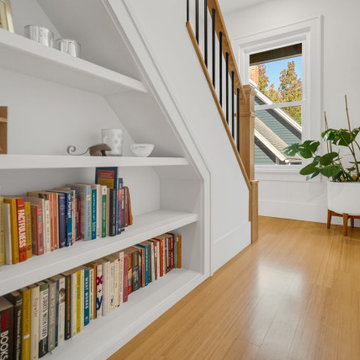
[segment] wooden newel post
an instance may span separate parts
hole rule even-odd
[[[254,129],[255,124],[254,101],[255,91],[250,85],[246,85],[243,87],[244,91],[240,92],[240,156],[243,162],[248,176],[250,180],[254,180]]]
[[[255,120],[254,103],[255,91],[250,85],[246,85],[241,93],[240,102],[240,155],[244,165],[247,174],[251,184],[249,196],[249,219],[251,222],[251,241],[253,242],[258,239],[258,181],[254,180],[254,142]]]

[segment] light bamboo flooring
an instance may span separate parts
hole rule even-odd
[[[147,328],[110,358],[114,360],[126,359],[173,360],[204,359],[255,360],[360,360],[360,229],[350,229],[348,238],[343,237],[341,227],[333,226],[329,231],[324,224],[261,217],[259,241],[242,252]]]

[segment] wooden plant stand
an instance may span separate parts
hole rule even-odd
[[[344,214],[340,214],[335,212],[331,210],[328,210],[327,227],[329,229],[330,229],[332,216],[342,217],[343,219],[343,232],[344,236],[347,236],[348,234],[348,221],[350,218],[351,222],[351,228],[354,228],[354,220],[356,219],[360,219],[360,214],[359,216]]]

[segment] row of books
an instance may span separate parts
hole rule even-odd
[[[92,320],[110,313],[127,301],[130,294],[158,279],[173,269],[181,267],[181,235],[165,234],[141,243],[122,251],[24,288],[6,295],[0,298],[0,319],[1,359],[10,359],[35,360],[42,357],[53,350],[62,343],[80,333]]]
[[[0,266],[6,264],[14,264],[25,261],[35,255],[39,255],[72,245],[79,240],[90,240],[102,237],[118,235],[133,222],[129,188],[123,185],[123,179],[117,177],[117,168],[96,168],[96,184],[86,184],[80,183],[72,184],[50,190],[28,192],[26,196],[0,196]]]

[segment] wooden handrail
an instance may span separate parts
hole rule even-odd
[[[231,131],[227,123],[222,107],[220,103],[216,92],[212,84],[212,80],[211,79],[203,58],[200,48],[198,44],[193,30],[190,23],[187,21],[186,25],[190,38],[192,42],[205,76],[208,83],[216,105],[220,114],[221,118],[227,134],[237,160],[243,175],[248,188],[250,189],[251,185],[250,180],[245,169],[245,167],[242,161],[234,140],[232,136]]]
[[[234,72],[235,78],[235,88],[241,89],[243,95],[245,98],[244,90],[241,82],[240,75],[238,69],[236,60],[231,44],[230,38],[229,36],[218,0],[208,0],[207,3],[211,18],[212,16],[212,9],[215,9],[216,13],[215,20],[215,27],[217,36],[219,39],[219,33],[222,32],[223,34],[223,48],[222,50],[224,59],[227,51],[229,54],[229,74],[231,77],[231,72]]]
[[[236,60],[218,0],[210,0],[204,1],[205,20],[205,44],[207,44],[207,22],[206,6],[210,14],[213,26],[212,38],[214,42],[215,33],[220,45],[220,51],[219,56],[224,58],[227,65],[226,84],[228,84],[228,78],[233,78],[231,87],[234,89],[229,92],[234,94],[232,94],[230,117],[228,117],[228,88],[226,88],[226,116],[225,116],[221,100],[221,84],[220,87],[220,95],[218,96],[215,86],[215,71],[213,69],[211,78],[206,61],[199,46],[199,2],[197,0],[195,18],[198,38],[195,34],[189,21],[189,1],[186,2],[188,6],[186,27],[203,71],[219,113],[227,135],[249,191],[249,219],[251,222],[251,242],[257,241],[258,235],[258,182],[254,180],[254,126],[255,122],[254,105],[254,91],[249,85],[243,86],[240,77]],[[214,50],[215,46],[213,42],[213,66],[215,62]],[[220,84],[221,82],[221,74],[222,64],[220,64]],[[234,107],[234,96],[236,99],[236,111]],[[207,45],[205,47],[205,58],[207,55]],[[236,134],[233,132],[236,127]]]

